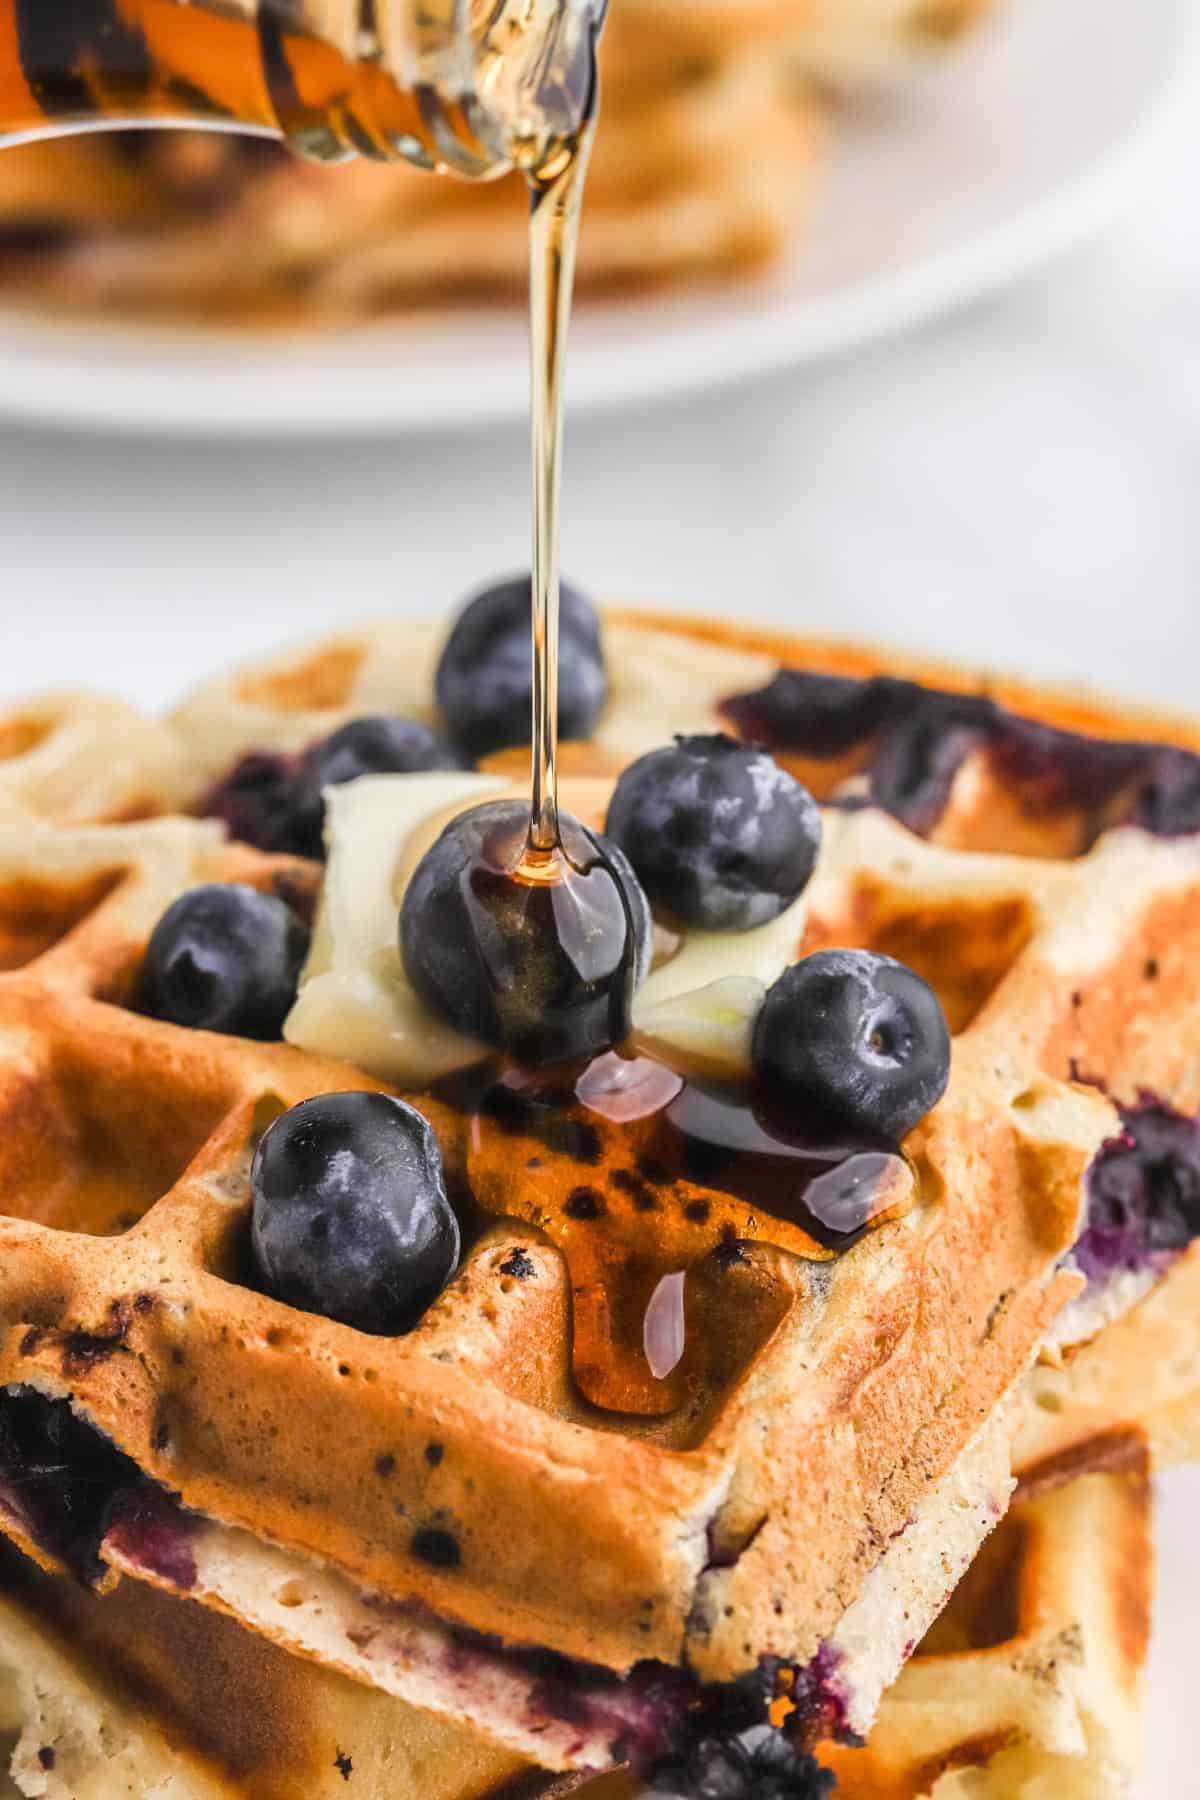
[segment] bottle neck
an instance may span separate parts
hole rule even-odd
[[[170,123],[244,129],[280,136],[301,153],[331,162],[359,154],[486,179],[518,166],[533,174],[579,133],[595,103],[595,45],[607,0],[378,0],[371,31],[363,32],[360,0],[92,0],[68,6],[64,0],[0,0],[0,143],[114,125]]]

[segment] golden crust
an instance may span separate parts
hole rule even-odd
[[[1142,1683],[1148,1643],[1153,1566],[1145,1449],[1131,1454],[1124,1472],[1086,1474],[1039,1498],[1016,1503],[969,1572],[942,1617],[887,1696],[869,1743],[863,1750],[827,1749],[845,1800],[946,1800],[969,1794],[999,1800],[1047,1791],[1068,1800],[1124,1800],[1140,1768]]]

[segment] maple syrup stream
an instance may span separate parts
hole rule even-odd
[[[565,146],[550,168],[532,177],[529,234],[530,264],[531,433],[533,522],[532,587],[533,694],[529,859],[543,864],[560,847],[557,782],[560,526],[563,414],[563,377],[573,289],[582,194],[595,126],[589,124],[572,144]]]

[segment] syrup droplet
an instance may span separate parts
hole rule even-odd
[[[646,1361],[654,1378],[661,1381],[669,1377],[683,1359],[686,1343],[685,1292],[686,1272],[680,1271],[663,1276],[655,1288],[645,1313],[643,1329],[643,1344]]]
[[[684,1088],[684,1078],[664,1065],[644,1057],[627,1057],[612,1051],[591,1062],[575,1084],[575,1097],[588,1109],[615,1123],[629,1122],[650,1117],[664,1109]]]
[[[849,1236],[861,1231],[876,1217],[895,1206],[912,1190],[912,1174],[903,1158],[896,1153],[869,1151],[852,1155],[844,1162],[812,1180],[805,1193],[805,1205],[816,1220],[830,1232]]]

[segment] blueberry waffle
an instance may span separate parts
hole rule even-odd
[[[640,1785],[628,1777],[548,1777],[466,1731],[286,1653],[214,1611],[135,1582],[99,1596],[0,1550],[0,1726],[14,1743],[18,1792],[58,1800],[113,1800],[120,1794],[170,1793],[177,1800],[313,1800],[350,1792],[366,1800],[564,1800],[634,1800]],[[1123,1800],[1135,1778],[1140,1754],[1140,1702],[1152,1580],[1148,1483],[1136,1440],[1125,1440],[1119,1466],[1080,1474],[1064,1487],[1018,1498],[884,1702],[864,1749],[823,1749],[848,1800],[949,1800],[961,1794],[1015,1800],[1047,1792],[1089,1800]],[[722,1792],[749,1800],[794,1800],[799,1760],[790,1749],[756,1753],[749,1745],[711,1739],[694,1747],[677,1793],[724,1774]]]
[[[540,1071],[489,1060],[486,1021],[437,1018],[395,933],[414,876],[474,803],[506,804],[506,755],[528,706],[528,669],[511,642],[527,583],[485,593],[450,634],[382,626],[214,683],[171,720],[191,803],[260,845],[226,844],[216,823],[167,819],[123,827],[12,823],[2,850],[7,972],[0,980],[4,1115],[0,1482],[7,1532],[43,1567],[107,1588],[126,1575],[230,1613],[281,1647],[490,1736],[515,1756],[563,1770],[668,1763],[705,1709],[749,1679],[764,1713],[785,1700],[795,1741],[866,1730],[879,1698],[1008,1503],[1013,1399],[1038,1350],[1081,1364],[1100,1325],[1143,1302],[1146,1270],[1164,1290],[1190,1267],[1187,1190],[1188,1126],[1136,1092],[1186,1097],[1195,1006],[1188,975],[1200,845],[1115,827],[1144,807],[1169,751],[1124,744],[1121,784],[1034,788],[1024,812],[1005,695],[957,701],[895,675],[809,684],[809,739],[778,727],[780,646],[626,617],[600,627],[578,595],[564,607],[563,704],[579,770],[614,770],[677,724],[692,735],[657,768],[677,809],[699,762],[734,809],[786,792],[779,766],[712,733],[716,722],[755,718],[827,801],[815,873],[816,811],[794,813],[805,864],[761,923],[762,878],[738,891],[715,838],[654,923],[625,1053]],[[882,1066],[895,1028],[917,1031],[914,1091],[871,1077],[849,1106],[835,1057],[798,1070],[786,1019],[815,1001],[818,974],[844,1010],[861,987],[888,1026],[859,1049]],[[636,786],[602,771],[568,780],[563,797],[585,834],[606,826],[655,892]],[[942,811],[900,824],[891,732],[913,731],[921,695],[947,729],[933,756]],[[814,1087],[839,1128],[815,1133],[745,1100],[749,1074]],[[277,1221],[296,1201],[322,1232],[352,1216],[355,1228],[315,1259]],[[405,1231],[409,1311],[362,1286]],[[370,1171],[409,1165],[417,1197],[400,1219]],[[280,1006],[310,920],[313,933],[294,1008]],[[1147,1134],[1166,1175],[1133,1192]],[[946,1085],[929,1006],[955,1034]],[[969,803],[987,853],[962,848]],[[1043,767],[1058,725],[1038,726]]]

